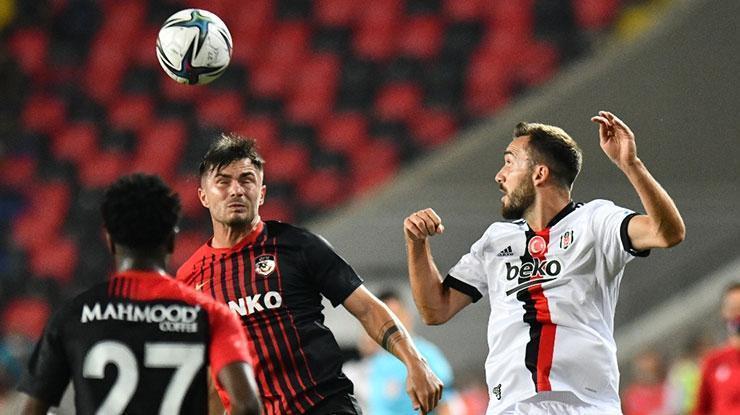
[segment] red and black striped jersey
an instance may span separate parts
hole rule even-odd
[[[81,414],[105,413],[116,414],[140,414],[163,413],[202,414],[207,412],[207,366],[217,373],[229,363],[242,361],[250,363],[250,345],[239,322],[225,306],[171,278],[154,272],[129,271],[116,274],[107,282],[99,284],[80,294],[54,313],[32,355],[28,369],[19,386],[19,390],[54,406],[58,404],[71,378],[74,386],[76,413]]]
[[[233,312],[241,316],[242,322],[255,345],[255,371],[266,414],[303,414],[329,396],[352,391],[352,384],[341,371],[342,358],[340,349],[332,333],[324,324],[322,296],[330,300],[334,307],[342,303],[363,281],[355,272],[329,245],[324,239],[306,230],[274,221],[259,224],[255,230],[232,248],[218,249],[211,247],[210,241],[197,250],[178,271],[176,278],[228,305]]]

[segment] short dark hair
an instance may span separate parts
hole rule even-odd
[[[736,290],[740,290],[740,281],[734,281],[727,285],[723,293],[723,297],[727,296],[727,295]]]
[[[514,130],[514,137],[530,136],[529,146],[530,150],[529,154],[535,164],[542,163],[548,166],[553,176],[564,186],[571,188],[582,167],[582,152],[576,142],[562,129],[558,127],[537,123],[520,122]]]
[[[158,176],[143,174],[133,174],[119,179],[106,190],[101,208],[104,225],[114,243],[122,245],[135,250],[145,250],[157,248],[163,246],[176,228],[179,219],[181,206],[179,196],[170,189]]]
[[[261,170],[265,162],[257,151],[255,140],[238,135],[234,133],[224,133],[212,144],[201,160],[199,168],[199,174],[201,178],[205,175],[215,170],[217,171],[235,161],[243,159],[249,159],[255,167]]]

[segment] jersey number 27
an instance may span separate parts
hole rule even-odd
[[[102,341],[95,344],[86,355],[83,366],[83,377],[93,379],[100,379],[104,378],[105,367],[110,363],[117,367],[118,375],[114,384],[96,414],[119,414],[123,413],[136,390],[139,380],[139,371],[136,357],[129,347],[122,343],[115,341]],[[143,365],[148,368],[174,368],[175,370],[167,388],[160,406],[160,414],[179,413],[183,399],[193,379],[204,363],[204,345],[200,344],[160,343],[146,343],[144,347],[144,360]]]

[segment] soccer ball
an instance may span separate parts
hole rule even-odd
[[[207,84],[218,78],[226,69],[230,61],[233,44],[231,34],[223,21],[213,13],[200,9],[185,9],[174,14],[167,19],[159,31],[156,44],[156,55],[160,64],[166,73],[177,82],[187,84]]]

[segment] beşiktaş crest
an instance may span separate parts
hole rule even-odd
[[[261,255],[255,259],[255,271],[262,276],[266,276],[272,273],[275,269],[275,265],[276,265],[274,256],[269,254],[264,254],[266,255]]]

